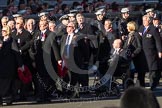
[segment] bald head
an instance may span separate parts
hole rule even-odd
[[[121,48],[122,46],[122,40],[120,39],[115,39],[113,43],[113,48],[116,49],[117,48]]]

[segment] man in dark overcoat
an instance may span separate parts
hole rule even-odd
[[[143,24],[139,29],[139,33],[142,37],[142,47],[144,51],[144,55],[145,54],[148,67],[150,74],[150,82],[151,90],[154,90],[158,84],[159,82],[160,77],[161,75],[160,76],[159,65],[159,60],[162,56],[162,45],[159,32],[157,29],[157,28],[150,24],[151,22],[151,20],[149,16],[148,15],[144,15],[143,18]]]

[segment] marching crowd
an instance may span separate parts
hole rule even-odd
[[[129,15],[130,11],[129,8],[125,7],[120,10],[121,16],[115,22],[108,18],[107,19],[105,7],[102,7],[95,11],[96,18],[87,18],[79,10],[72,10],[66,13],[59,18],[59,25],[52,19],[50,17],[48,12],[40,12],[38,21],[32,18],[25,19],[25,15],[14,13],[11,18],[7,14],[2,16],[1,21],[0,51],[0,101],[9,100],[11,102],[17,99],[18,95],[20,100],[24,100],[29,96],[33,95],[37,98],[34,99],[39,102],[50,101],[51,94],[52,90],[47,88],[44,84],[48,86],[52,85],[52,88],[57,90],[58,95],[65,97],[74,98],[79,97],[75,90],[73,91],[66,89],[69,85],[74,87],[79,85],[80,86],[85,87],[89,86],[89,76],[88,74],[89,70],[98,71],[101,78],[106,73],[109,67],[108,61],[111,59],[112,55],[118,54],[125,59],[128,66],[125,71],[127,78],[131,78],[134,79],[134,73],[137,72],[140,86],[145,87],[145,76],[146,72],[149,72],[150,84],[150,89],[155,90],[159,83],[161,76],[162,41],[161,22],[160,14],[154,12],[153,8],[146,9],[144,15],[133,20]],[[64,87],[55,83],[58,81],[54,81],[49,72],[49,68],[53,68],[56,73],[66,84]],[[113,75],[118,75],[123,72],[122,70],[122,66],[117,68]],[[88,70],[84,74],[74,69],[75,65],[81,70]],[[89,91],[83,90],[83,94],[89,94]],[[44,83],[42,83],[38,77],[39,74]],[[48,56],[51,58],[46,61],[48,59],[44,56]],[[70,62],[73,57],[74,63]]]

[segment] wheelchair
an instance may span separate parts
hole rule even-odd
[[[95,90],[96,95],[98,96],[102,94],[102,93],[106,93],[108,97],[109,96],[120,96],[121,94],[121,92],[122,88],[124,89],[123,90],[127,89],[129,87],[134,85],[133,79],[129,78],[128,72],[129,73],[130,62],[131,61],[122,56],[118,55],[114,56],[116,57],[112,57],[108,60],[107,64],[108,63],[109,68],[110,68],[112,69],[107,69],[109,70],[105,73],[109,75],[109,77],[106,83],[103,84],[103,82],[101,80],[103,76],[100,76],[100,72],[96,72],[95,74],[94,81],[94,86],[96,83],[97,87],[99,85],[101,86]],[[122,84],[119,82],[118,81],[119,79],[122,80]],[[121,89],[121,86],[124,86],[122,87]],[[115,65],[117,66],[114,66]]]

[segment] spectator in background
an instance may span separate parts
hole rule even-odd
[[[131,87],[125,91],[120,100],[120,108],[160,108],[160,106],[156,98],[153,93],[153,92],[150,91],[144,88],[138,87]]]
[[[15,30],[15,21],[13,20],[9,20],[7,24],[7,26],[9,26],[11,30],[11,32],[14,32]]]
[[[2,27],[6,26],[9,20],[9,17],[7,16],[3,16],[1,20],[1,23]]]
[[[34,19],[28,19],[25,25],[25,29],[30,33],[32,37],[34,36],[36,27],[36,23]]]
[[[130,12],[128,8],[124,7],[126,8],[122,8],[121,11],[121,17],[118,22],[118,31],[117,35],[124,41],[126,38],[128,34],[127,25],[128,22],[132,20],[131,19],[129,15],[129,11]]]
[[[69,12],[69,6],[66,4],[62,4],[61,8],[63,12],[63,14],[68,14]]]
[[[45,10],[49,8],[49,4],[47,3],[43,3],[42,5],[42,9]]]
[[[150,17],[151,21],[151,25],[153,23],[153,19],[155,15],[154,8],[150,8],[145,10],[146,14]]]
[[[106,19],[108,20],[105,20],[104,24],[105,32],[106,30],[105,34],[110,44],[110,45],[112,49],[112,45],[114,41],[114,40],[118,38],[116,33],[114,29],[113,30],[112,21],[110,19]]]
[[[8,9],[4,9],[2,12],[2,15],[5,16],[10,16],[11,14],[9,10]]]
[[[56,32],[55,31],[56,26],[55,21],[49,21],[48,26],[49,26],[49,30],[52,32]]]
[[[18,11],[18,7],[16,6],[14,6],[12,12],[14,14],[16,14]]]
[[[25,0],[20,0],[19,3],[18,7],[20,11],[21,10],[25,10],[26,7]]]
[[[32,14],[32,11],[30,7],[26,7],[25,11],[26,9],[26,16],[28,16]]]
[[[119,10],[119,5],[115,2],[114,2],[111,4],[112,12],[118,12]]]
[[[9,9],[10,14],[13,14],[13,11],[14,5],[11,4],[7,6],[8,11]]]

